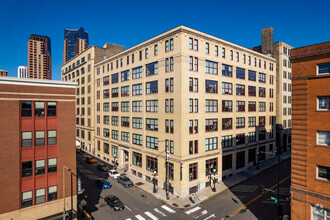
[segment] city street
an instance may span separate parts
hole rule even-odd
[[[85,209],[96,219],[136,219],[140,220],[147,219],[206,219],[276,219],[276,206],[270,198],[272,196],[277,197],[277,193],[273,192],[268,192],[261,195],[260,184],[264,185],[268,189],[275,186],[273,190],[277,191],[277,167],[276,165],[267,169],[259,174],[200,204],[183,210],[175,208],[157,199],[135,186],[132,188],[125,188],[121,185],[113,178],[109,178],[113,188],[103,190],[95,185],[94,180],[101,177],[108,178],[108,173],[99,171],[96,164],[87,164],[85,161],[85,156],[77,153],[77,165],[78,173],[81,177],[87,198],[88,205]],[[280,171],[280,180],[284,180],[280,185],[280,203],[283,209],[283,214],[289,215],[290,211],[289,201],[286,199],[289,195],[290,178],[286,178],[290,175],[290,158],[281,162]],[[111,194],[116,195],[125,205],[124,211],[115,212],[106,204],[103,198]],[[247,210],[242,206],[247,205]]]

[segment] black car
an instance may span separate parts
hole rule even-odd
[[[133,182],[126,176],[118,176],[117,178],[117,182],[121,184],[125,187],[131,187],[133,186]]]
[[[125,207],[123,203],[119,200],[119,198],[113,195],[110,195],[105,197],[105,200],[110,207],[114,209],[114,211],[119,211],[124,209]]]
[[[111,168],[107,165],[102,163],[98,165],[97,168],[99,170],[100,170],[104,172],[108,172]]]

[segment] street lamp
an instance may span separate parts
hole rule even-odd
[[[153,193],[157,193],[156,186],[157,173],[158,172],[154,171],[153,178],[153,182],[154,188],[153,189]]]
[[[213,192],[216,192],[215,181],[216,183],[216,169],[214,168],[212,173],[212,168],[210,168],[209,173],[210,177],[209,175],[210,183],[210,185]],[[212,181],[214,185],[213,189],[212,187]]]
[[[169,152],[167,148],[166,159],[166,166],[167,164],[166,168],[167,172],[166,170],[166,197],[168,201],[169,199]]]
[[[65,220],[65,212],[66,214],[65,205],[65,169],[67,169],[70,173],[71,169],[70,169],[64,165],[63,166],[63,199],[64,203],[63,216],[63,220]]]
[[[213,182],[214,186],[212,191],[215,192],[216,192],[215,181],[216,183],[216,169],[213,169]]]

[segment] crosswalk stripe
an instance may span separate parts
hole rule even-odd
[[[125,219],[127,220],[131,220],[131,218],[127,218],[129,219]]]
[[[211,218],[216,217],[215,214],[213,214],[204,219],[205,220],[207,220]]]
[[[158,220],[158,218],[151,213],[149,212],[145,212],[146,215],[150,217],[150,218],[154,220]]]
[[[167,216],[161,211],[156,208],[155,207],[154,211],[165,217]]]
[[[177,212],[173,210],[165,205],[161,206],[162,208],[171,213],[175,213]]]
[[[198,206],[190,210],[185,212],[185,213],[189,215],[190,214],[194,212],[199,210],[200,209],[202,208],[200,207],[198,207]]]
[[[135,217],[140,220],[147,220],[144,218],[140,215],[136,215]]]

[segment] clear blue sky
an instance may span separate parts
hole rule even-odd
[[[94,0],[67,1],[59,0],[0,0],[0,69],[9,70],[9,76],[17,77],[17,67],[21,65],[27,66],[27,43],[31,33],[46,35],[51,38],[53,79],[60,80],[64,33],[64,28],[75,28],[84,27],[89,33],[89,39],[90,45],[102,46],[106,42],[122,45],[128,48],[179,25],[184,25],[215,36],[248,48],[259,45],[261,41],[261,29],[268,27],[274,27],[274,41],[283,41],[295,47],[299,47],[324,42],[330,40],[330,0],[294,0],[278,1],[260,0],[256,1],[250,0],[216,0],[212,1],[204,0],[169,0],[165,1],[155,0],[106,0],[102,1]]]

